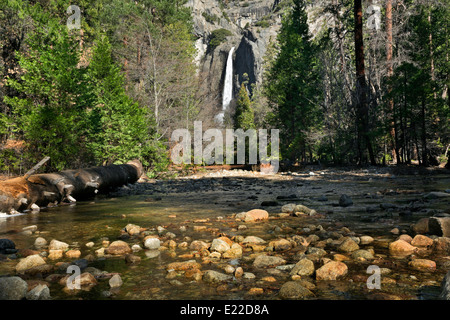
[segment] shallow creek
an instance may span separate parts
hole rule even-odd
[[[318,232],[303,228],[320,225],[328,232],[339,231],[346,226],[355,236],[368,235],[376,240],[365,248],[373,248],[377,260],[373,262],[346,261],[350,272],[342,279],[334,281],[316,281],[314,277],[307,279],[316,286],[312,290],[318,299],[369,299],[381,294],[381,298],[422,299],[436,299],[439,293],[439,285],[447,270],[442,265],[448,266],[449,257],[427,254],[426,258],[437,262],[436,272],[419,272],[408,268],[408,258],[396,258],[389,255],[387,245],[399,236],[389,232],[394,228],[410,233],[410,225],[423,217],[449,211],[450,198],[426,200],[422,197],[428,192],[450,189],[450,174],[413,175],[393,175],[373,169],[352,171],[323,170],[311,175],[307,172],[266,176],[247,172],[205,175],[169,180],[154,180],[129,186],[107,196],[101,196],[90,201],[80,201],[75,204],[41,209],[40,213],[28,213],[10,217],[0,216],[0,237],[12,240],[18,249],[35,249],[33,245],[37,237],[60,240],[81,251],[81,258],[91,255],[89,266],[112,273],[120,273],[123,283],[120,289],[110,291],[108,280],[102,280],[90,290],[68,295],[57,282],[49,284],[52,299],[278,299],[278,292],[283,283],[290,280],[289,272],[255,268],[252,264],[252,250],[245,251],[241,259],[223,259],[202,265],[202,271],[211,270],[223,271],[224,266],[231,264],[255,275],[253,279],[234,279],[222,284],[213,284],[186,278],[181,274],[173,280],[168,280],[166,266],[172,262],[194,259],[202,263],[202,256],[185,257],[192,252],[188,247],[155,252],[144,249],[134,254],[142,259],[138,265],[127,265],[122,257],[96,257],[95,250],[102,248],[102,240],[116,241],[123,228],[130,223],[146,228],[151,233],[158,234],[156,227],[161,226],[167,230],[159,235],[165,242],[164,232],[170,232],[177,236],[172,239],[178,244],[184,241],[202,240],[208,243],[220,236],[256,236],[268,241],[298,234],[305,237]],[[391,270],[382,282],[382,290],[369,290],[366,285],[367,267],[375,262]],[[281,211],[281,206],[289,203],[302,204],[317,211],[320,215],[312,217],[277,216]],[[251,223],[238,222],[231,215],[257,208],[267,210],[272,218],[266,221]],[[0,260],[0,275],[13,275],[17,259]],[[351,196],[354,205],[342,208],[337,204],[342,193]],[[278,253],[290,264],[296,263],[294,253]],[[143,247],[142,237],[124,238],[129,245],[138,244]],[[21,229],[31,225],[37,226],[37,231],[30,235],[22,234]],[[333,259],[334,249],[325,246],[328,258]],[[262,293],[255,295],[249,293],[252,288],[262,288]],[[69,262],[76,260],[64,258],[46,263]],[[268,206],[262,206],[263,201],[276,201]],[[95,242],[91,249],[84,245],[89,242]],[[202,230],[193,226],[206,226]],[[316,262],[316,270],[321,262]]]

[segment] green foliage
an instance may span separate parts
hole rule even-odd
[[[202,11],[202,16],[204,17],[207,22],[214,24],[215,23],[217,23],[221,20],[217,17],[218,16],[214,14],[210,14],[205,11],[203,13]]]
[[[261,20],[257,22],[256,21],[255,26],[256,26],[264,28],[266,28],[270,27],[270,22],[267,20]]]
[[[88,112],[89,122],[89,138],[87,146],[97,163],[123,163],[134,158],[145,159],[144,155],[149,152],[148,139],[146,116],[144,110],[128,97],[124,88],[124,78],[118,66],[112,61],[111,46],[106,36],[102,36],[97,42],[93,52],[93,56],[88,69],[88,74],[95,97],[92,110]]]
[[[222,29],[217,29],[211,32],[209,44],[211,48],[214,48],[218,46],[223,42],[225,41],[227,37],[232,35],[231,31],[227,30],[228,29],[220,28]]]
[[[77,162],[84,153],[82,141],[85,130],[85,123],[84,110],[92,102],[92,96],[84,85],[86,81],[86,69],[78,66],[80,56],[80,52],[75,34],[69,35],[66,27],[59,24],[53,20],[48,20],[45,29],[37,25],[36,31],[31,35],[28,43],[30,48],[27,54],[19,54],[19,65],[25,72],[20,81],[13,79],[9,80],[8,84],[23,95],[23,97],[6,97],[5,101],[12,106],[17,118],[17,124],[29,146],[29,159],[36,162],[46,155],[51,156],[51,164],[53,168],[58,170],[63,169],[66,162]]]
[[[254,113],[251,107],[251,103],[246,87],[244,83],[242,83],[236,104],[236,109],[234,117],[234,125],[236,130],[240,128],[244,130],[252,129],[255,127],[254,122]]]
[[[270,64],[268,73],[266,75],[266,85],[265,90],[267,98],[274,108],[273,125],[280,129],[281,151],[283,156],[294,161],[298,158],[299,154],[305,152],[307,145],[305,132],[315,126],[320,126],[320,121],[318,103],[316,103],[320,96],[320,92],[318,88],[317,58],[316,54],[318,49],[312,41],[309,33],[305,8],[305,0],[295,0],[294,9],[283,19],[282,27],[278,36],[278,49],[274,61]]]

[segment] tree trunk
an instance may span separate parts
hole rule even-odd
[[[355,30],[355,44],[356,76],[357,80],[356,87],[356,103],[358,136],[359,140],[364,140],[369,154],[371,164],[376,166],[376,162],[369,134],[368,135],[369,113],[366,94],[367,88],[365,76],[365,63],[364,52],[363,27],[362,0],[355,0],[354,8]],[[362,143],[362,141],[358,141],[358,145]]]
[[[428,154],[426,136],[426,106],[425,97],[423,94],[422,99],[422,106],[421,110],[422,124],[422,163],[424,167],[428,166]]]
[[[122,165],[113,165],[101,167],[95,167],[86,169],[68,170],[57,173],[41,174],[30,175],[28,178],[20,177],[0,182],[0,212],[10,213],[14,210],[19,211],[30,209],[33,204],[40,206],[46,206],[50,203],[60,203],[64,201],[73,202],[77,199],[84,199],[94,196],[98,192],[106,192],[126,184],[136,182],[143,173],[142,165],[139,161],[135,160]]]
[[[387,75],[390,82],[393,75],[393,35],[392,0],[386,0],[386,35],[387,39],[386,44]],[[392,142],[392,151],[391,151],[395,164],[398,160],[397,138],[395,126],[395,122],[396,120],[395,115],[394,104],[394,100],[391,96],[388,102],[389,110],[391,114],[390,131],[391,138]],[[389,82],[387,88],[388,95],[390,95],[392,91],[392,84]]]

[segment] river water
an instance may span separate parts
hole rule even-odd
[[[57,283],[49,283],[52,298],[59,299],[278,299],[277,293],[284,282],[289,281],[289,273],[261,270],[252,266],[251,252],[245,252],[241,259],[222,260],[206,264],[199,255],[189,258],[190,250],[178,247],[174,250],[156,251],[144,250],[134,253],[142,259],[138,265],[127,265],[122,257],[96,257],[95,252],[106,238],[112,242],[120,238],[122,230],[129,222],[147,229],[148,234],[157,234],[157,226],[166,228],[160,235],[164,239],[164,231],[175,234],[174,241],[178,244],[184,241],[201,240],[209,242],[221,235],[231,237],[252,235],[268,240],[284,237],[309,225],[320,225],[328,230],[339,230],[344,226],[359,235],[369,235],[375,238],[375,243],[371,246],[392,271],[380,292],[404,299],[436,299],[439,292],[439,285],[446,271],[439,267],[446,257],[428,256],[438,262],[438,270],[430,273],[409,270],[407,266],[408,260],[389,257],[387,243],[397,238],[389,231],[395,227],[407,230],[412,223],[425,216],[448,211],[450,198],[424,202],[423,195],[432,191],[444,191],[450,187],[450,174],[392,176],[394,175],[374,169],[363,171],[324,171],[282,174],[267,176],[246,172],[225,172],[172,180],[155,180],[127,187],[114,194],[72,204],[42,209],[40,213],[31,213],[10,217],[0,217],[0,238],[12,239],[18,249],[35,249],[32,244],[39,235],[49,242],[54,238],[82,251],[81,258],[90,256],[89,266],[111,273],[120,273],[123,283],[119,290],[109,290],[108,280],[102,280],[90,290],[69,294]],[[316,285],[313,291],[318,299],[366,299],[375,293],[368,290],[364,279],[368,276],[365,270],[369,264],[349,262],[349,273],[344,279],[336,281],[310,281]],[[255,275],[255,279],[234,279],[222,285],[214,285],[186,278],[181,274],[174,279],[167,279],[166,267],[170,262],[191,260],[203,261],[202,270],[222,270],[227,265],[239,266]],[[238,228],[242,223],[235,220],[231,214],[263,207],[272,217],[281,212],[281,206],[287,203],[303,204],[321,213],[319,217],[287,217],[271,219],[265,222],[246,224],[246,228]],[[0,261],[0,275],[13,275],[18,259]],[[355,204],[345,208],[337,205],[341,194],[348,194]],[[366,208],[379,206],[384,203],[393,204],[396,208],[367,213]],[[129,245],[138,244],[143,247],[142,237],[123,238]],[[31,225],[37,226],[37,231],[30,235],[22,234],[21,229]],[[263,288],[264,295],[249,295],[249,289]],[[262,201],[276,201],[275,205],[261,207]],[[62,259],[48,263],[70,262],[75,259]],[[295,259],[287,254],[288,263],[296,263]],[[87,242],[94,242],[94,248],[85,247]],[[273,283],[264,279],[273,275]],[[63,268],[55,273],[65,273]]]

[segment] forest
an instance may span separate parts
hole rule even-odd
[[[171,133],[176,128],[192,128],[194,121],[210,119],[219,107],[201,85],[202,80],[194,61],[196,50],[191,11],[184,0],[107,0],[77,1],[80,12],[70,9],[70,0],[0,0],[0,142],[0,171],[10,175],[22,174],[45,156],[51,157],[44,170],[49,171],[126,162],[133,159],[140,159],[150,177],[166,170],[170,163]],[[234,114],[228,126],[235,128],[276,128],[280,130],[281,162],[289,164],[367,165],[410,164],[425,166],[443,166],[448,162],[450,141],[449,58],[448,41],[449,1],[445,0],[394,1],[326,0],[318,2],[303,0],[276,0],[276,11],[283,19],[277,36],[269,45],[264,57],[263,80],[255,89],[244,80],[235,90]],[[227,40],[227,29],[219,29],[212,33],[208,47],[212,48]],[[313,35],[309,27],[314,21],[322,27]],[[257,26],[263,28],[270,23],[263,19]],[[79,13],[79,27],[71,26]],[[220,5],[227,7],[228,1],[222,0]],[[211,22],[216,19],[204,13]]]

